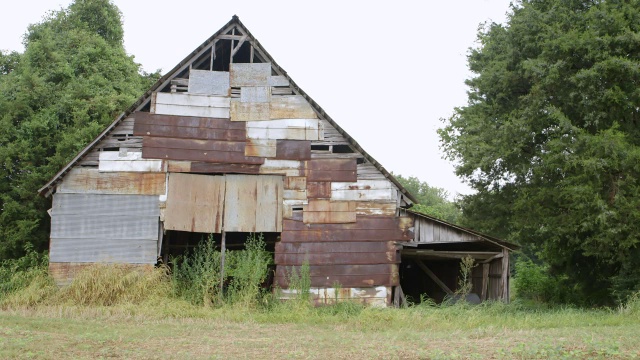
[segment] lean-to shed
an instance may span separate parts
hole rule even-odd
[[[311,284],[318,303],[344,298],[358,298],[367,303],[387,305],[392,304],[394,292],[400,295],[401,272],[410,266],[399,266],[404,258],[429,262],[430,258],[421,255],[424,248],[435,245],[424,237],[414,239],[415,227],[423,225],[418,214],[404,211],[416,200],[286,74],[236,16],[159,80],[134,104],[110,125],[39,191],[43,195],[52,197],[50,248],[50,271],[59,284],[67,283],[79,269],[93,263],[122,263],[152,266],[195,245],[204,236],[212,235],[222,251],[240,248],[249,233],[262,233],[274,257],[273,283],[287,290],[287,273],[309,261]],[[494,243],[486,253],[507,254]],[[492,293],[490,289],[487,298],[499,298]]]

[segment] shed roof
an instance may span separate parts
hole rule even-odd
[[[266,61],[270,62],[273,69],[289,81],[294,92],[304,97],[312,106],[320,118],[327,120],[357,151],[361,152],[365,159],[372,164],[387,178],[395,184],[404,196],[412,202],[417,202],[416,198],[411,194],[377,161],[369,154],[342,128],[308,95],[289,77],[285,70],[281,68],[243,24],[235,14],[230,21],[187,56],[170,71],[163,76],[146,92],[79,153],[37,192],[44,196],[49,196],[53,191],[57,183],[62,180],[66,173],[80,161],[123,120],[135,111],[140,109],[150,102],[152,92],[162,88],[182,71],[196,58],[202,54],[204,50],[214,43],[218,37],[225,34],[236,26],[247,35],[247,40]]]

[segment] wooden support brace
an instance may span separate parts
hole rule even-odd
[[[481,297],[481,301],[486,301],[487,297],[488,285],[488,279],[489,275],[490,265],[489,263],[483,263],[482,266],[482,284]]]
[[[231,55],[232,59],[234,55],[238,52],[240,48],[243,44],[247,38],[247,35],[244,35],[239,41],[237,45],[232,49]]]
[[[428,268],[426,264],[425,264],[420,260],[417,259],[415,260],[418,265],[435,283],[443,290],[449,295],[453,295],[453,291],[448,288],[444,282],[443,282]]]

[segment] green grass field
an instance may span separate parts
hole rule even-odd
[[[121,305],[108,307],[59,305],[17,309],[6,309],[0,312],[0,359],[92,359],[96,358],[135,359],[231,359],[235,358],[270,359],[280,358],[303,359],[329,358],[335,359],[372,358],[481,359],[492,358],[504,359],[555,358],[581,359],[640,358],[640,317],[637,312],[626,312],[622,310],[585,310],[569,309],[533,310],[514,305],[497,304],[486,306],[417,307],[406,309],[364,309],[358,306],[346,306],[317,309],[297,306],[282,306],[266,311],[229,308],[209,309],[176,302],[170,304]]]

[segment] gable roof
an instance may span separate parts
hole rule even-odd
[[[366,160],[373,165],[400,190],[403,195],[413,203],[417,203],[416,198],[403,187],[392,174],[387,171],[383,166],[370,155],[343,129],[308,95],[289,77],[285,70],[281,68],[243,24],[235,14],[230,21],[187,56],[170,71],[163,76],[133,104],[117,118],[53,177],[48,183],[38,190],[41,195],[50,196],[57,183],[97,145],[101,141],[105,138],[126,118],[134,112],[143,108],[150,102],[152,93],[167,86],[171,80],[188,67],[215,44],[218,39],[228,37],[228,32],[235,28],[239,29],[244,41],[248,41],[264,62],[269,62],[276,72],[287,79],[293,92],[304,97],[309,103],[321,119],[328,121],[348,142],[356,150],[361,153]]]
[[[459,226],[445,221],[420,212],[413,211],[406,209],[407,213],[409,213],[421,218],[429,220],[458,230],[477,237],[483,240],[498,246],[512,251],[520,249],[520,245],[513,243],[497,238],[478,232],[474,230]]]

